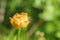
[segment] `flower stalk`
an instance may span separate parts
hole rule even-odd
[[[17,35],[17,39],[15,40],[20,40],[21,32],[21,28],[19,28],[18,31]]]

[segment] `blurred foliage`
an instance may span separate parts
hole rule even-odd
[[[14,28],[11,24],[10,21],[9,17],[12,17],[16,12],[21,13],[21,12],[27,12],[29,16],[29,19],[31,19],[31,21],[27,28],[21,30],[21,40],[29,40],[30,39],[30,40],[60,40],[60,0],[7,0],[7,3],[6,3],[6,12],[5,12],[5,19],[4,19],[4,22],[2,24],[0,22],[1,28],[0,28],[0,35],[3,36],[4,35],[4,37],[3,37],[4,39],[0,39],[0,40],[5,40],[6,38],[7,40],[13,40],[13,39],[16,40],[16,33],[18,32],[16,31],[18,29]],[[31,29],[32,25],[34,25],[35,23],[38,22],[38,20],[40,20],[40,19],[44,19],[42,20],[44,22],[41,25],[37,25],[37,27],[29,39],[26,38],[27,36],[26,36],[27,34],[26,34]],[[36,35],[36,33],[37,31],[44,32],[44,36],[41,37],[41,36],[38,36],[42,34],[39,34],[39,32],[37,34],[39,34],[39,35]],[[2,1],[2,0],[0,0],[0,6]],[[13,29],[13,30],[12,29]],[[31,31],[32,32],[32,31]],[[2,33],[3,33],[3,34]],[[2,34],[2,35],[1,35]]]

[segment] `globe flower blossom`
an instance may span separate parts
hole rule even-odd
[[[10,16],[10,21],[12,25],[18,28],[26,28],[28,26],[29,22],[30,22],[28,18],[28,14],[23,12],[19,14],[17,13],[11,18]]]

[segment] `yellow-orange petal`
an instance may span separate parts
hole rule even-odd
[[[24,28],[28,26],[26,25],[28,25],[30,21],[29,21],[27,13],[21,12],[23,13],[18,14],[17,12],[12,18],[10,16],[10,21],[12,25],[18,28]]]

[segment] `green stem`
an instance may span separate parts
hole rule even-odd
[[[15,40],[20,40],[21,30],[19,27],[17,35],[17,39]]]

